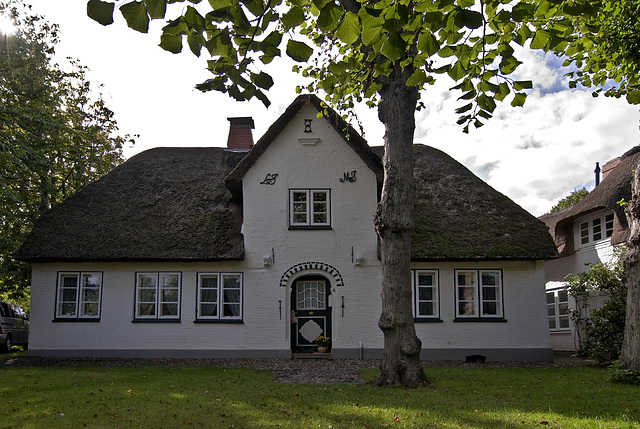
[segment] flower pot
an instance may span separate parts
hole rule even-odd
[[[326,346],[318,346],[318,352],[321,353],[327,353],[328,351],[328,347]]]

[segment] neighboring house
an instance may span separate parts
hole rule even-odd
[[[576,274],[589,271],[591,265],[608,263],[613,258],[614,246],[625,244],[629,234],[629,228],[621,200],[630,201],[633,173],[640,161],[640,145],[628,151],[620,157],[608,162],[603,168],[603,180],[586,196],[578,203],[560,212],[544,215],[539,218],[547,224],[561,257],[545,262],[548,315],[553,350],[566,351],[576,351],[580,346],[581,332],[570,320],[567,309],[579,306],[567,293],[565,278],[570,273]],[[586,301],[589,309],[599,308],[608,297],[596,292]],[[600,172],[596,168],[596,176]]]
[[[315,340],[320,334],[331,337],[331,355],[336,358],[381,358],[384,334],[379,330],[381,271],[378,242],[372,223],[383,184],[382,147],[372,148],[330,108],[326,117],[316,117],[325,108],[316,96],[300,95],[248,153],[253,141],[238,141],[241,135],[250,140],[251,118],[232,118],[227,148],[159,148],[142,152],[43,215],[15,257],[33,264],[30,354],[42,356],[288,357],[297,352],[316,352]],[[415,144],[416,224],[413,236],[412,269],[416,330],[423,343],[422,358],[464,360],[467,355],[482,354],[490,360],[548,360],[552,359],[544,293],[544,260],[558,254],[545,225],[443,152]]]

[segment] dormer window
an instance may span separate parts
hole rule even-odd
[[[293,228],[297,227],[304,228],[308,227],[315,228],[319,227],[323,228],[330,227],[330,190],[326,189],[290,189],[290,207],[289,226]]]
[[[583,246],[597,242],[611,237],[613,233],[614,213],[610,213],[608,214],[581,220],[578,222],[579,240],[579,244]]]

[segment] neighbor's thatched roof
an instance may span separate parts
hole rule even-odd
[[[52,208],[39,219],[25,242],[15,255],[17,259],[33,262],[56,261],[114,261],[193,260],[243,259],[244,250],[241,232],[242,207],[230,201],[231,195],[222,184],[223,179],[237,164],[244,154],[230,152],[220,148],[159,148],[143,152],[133,157],[97,181],[88,185],[73,196]]]
[[[299,95],[278,119],[274,122],[246,156],[225,180],[225,184],[237,199],[241,199],[242,193],[242,179],[245,174],[289,123],[302,107],[312,105],[320,112],[325,112],[323,118],[343,138],[345,142],[364,162],[375,174],[379,182],[383,182],[383,169],[380,160],[370,149],[365,139],[345,121],[332,109],[327,107],[317,96],[311,94]]]
[[[623,199],[630,202],[631,196],[631,183],[633,179],[633,173],[640,162],[640,146],[636,146],[620,157],[620,162],[607,176],[600,184],[579,202],[562,211],[541,216],[540,218],[548,227],[562,256],[568,255],[574,252],[573,231],[573,223],[579,217],[598,210],[607,208],[614,211],[614,230],[610,242],[615,245],[625,242],[629,235],[629,226],[624,211],[624,206],[617,203]]]
[[[536,260],[557,257],[557,252],[545,225],[507,197],[498,192],[444,152],[424,145],[414,145],[415,168],[414,173],[416,190],[415,205],[415,228],[412,238],[412,259],[418,261],[459,260]],[[378,154],[382,154],[382,147],[373,148]]]

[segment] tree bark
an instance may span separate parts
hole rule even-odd
[[[402,69],[397,65],[380,92],[379,116],[385,127],[384,145],[385,151],[383,161],[385,175],[381,199],[374,222],[377,233],[380,239],[382,264],[382,311],[379,321],[379,328],[384,332],[384,352],[380,378],[377,382],[378,386],[389,385],[419,386],[428,382],[424,373],[420,359],[421,341],[416,335],[413,318],[410,263],[411,249],[411,234],[414,224],[413,216],[414,206],[414,176],[413,139],[415,127],[415,114],[418,98],[418,88],[405,85],[412,72],[410,68]]]
[[[623,261],[624,271],[624,280],[628,289],[624,337],[619,362],[621,368],[632,370],[640,370],[640,164],[635,170],[632,186],[632,200],[626,204],[625,212],[630,229],[630,234],[627,244],[627,251]]]

